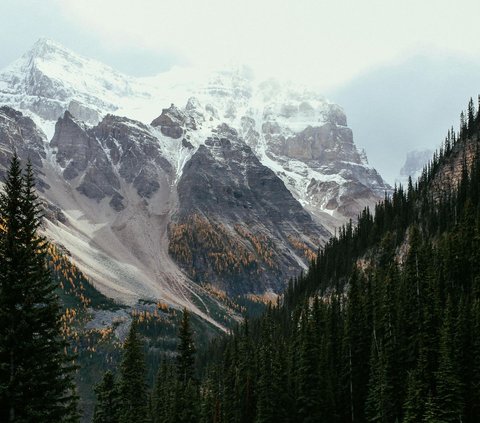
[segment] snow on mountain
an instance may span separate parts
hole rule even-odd
[[[329,220],[332,229],[346,218],[354,217],[367,204],[383,196],[383,191],[388,188],[381,178],[357,152],[343,112],[339,106],[330,103],[319,93],[304,87],[275,80],[257,81],[249,68],[244,66],[216,71],[176,68],[153,77],[135,78],[124,75],[101,63],[78,55],[51,40],[41,39],[23,56],[0,73],[0,102],[29,113],[50,139],[53,134],[53,123],[68,109],[73,116],[90,124],[96,124],[109,112],[149,123],[157,116],[162,108],[172,103],[182,108],[192,96],[199,113],[208,117],[202,128],[207,132],[223,121],[237,129],[264,164],[275,171],[295,197],[318,219]],[[182,159],[171,156],[174,163]],[[323,128],[313,131],[306,128]]]
[[[46,201],[57,216],[57,209],[63,213],[61,219],[51,219],[45,230],[51,237],[64,244],[84,273],[92,278],[104,293],[126,302],[142,298],[163,298],[179,306],[187,306],[199,313],[202,293],[197,280],[200,273],[210,280],[231,265],[227,250],[232,248],[244,254],[235,273],[225,273],[218,282],[244,292],[238,285],[242,269],[261,275],[258,286],[249,288],[251,292],[281,289],[274,281],[295,273],[308,262],[307,256],[340,225],[380,199],[389,187],[368,163],[365,154],[357,151],[343,110],[314,90],[277,80],[258,81],[248,67],[241,66],[217,71],[176,68],[152,77],[138,78],[126,76],[103,64],[80,56],[52,41],[41,39],[22,57],[0,72],[0,104],[22,111],[26,117],[8,108],[1,109],[0,118],[8,143],[0,143],[0,159],[6,159],[14,142],[22,146],[23,156],[34,154]],[[191,230],[214,232],[216,244],[205,244],[205,251],[193,250],[201,240],[192,241]],[[200,263],[207,257],[203,268],[188,268],[192,255]],[[266,241],[277,254],[272,256],[261,248]],[[26,139],[25,134],[35,134],[33,144]],[[192,203],[189,199],[200,194],[199,201]],[[214,256],[216,268],[209,267]]]

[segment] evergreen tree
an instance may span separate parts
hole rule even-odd
[[[124,345],[123,356],[120,368],[119,399],[120,404],[119,415],[120,413],[119,423],[128,423],[135,422],[142,423],[147,421],[148,413],[147,387],[145,382],[146,374],[146,369],[142,343],[139,337],[137,329],[137,322],[134,320],[131,325],[130,330]]]
[[[167,363],[165,359],[163,359],[159,367],[156,383],[154,389],[152,396],[153,413],[153,419],[154,423],[162,423],[166,421],[169,413],[169,402],[168,375],[169,377]]]
[[[425,350],[422,349],[418,360],[417,367],[413,370],[410,371],[407,379],[407,394],[404,407],[404,415],[405,413],[404,423],[415,423],[421,421],[426,412],[426,404],[425,400],[429,395],[429,391],[427,370],[428,364],[426,361]]]
[[[176,400],[179,405],[178,423],[197,423],[200,414],[198,384],[195,375],[195,355],[196,349],[193,340],[193,334],[190,325],[190,316],[187,310],[184,308],[182,320],[179,331],[179,343],[177,349],[177,375],[178,379]]]
[[[262,334],[263,333],[261,345],[259,348],[258,357],[258,372],[257,395],[257,411],[255,421],[257,423],[269,423],[274,421],[275,407],[275,400],[273,396],[273,356],[272,333],[272,325],[271,318],[264,318]]]
[[[391,406],[388,402],[388,391],[389,389],[387,375],[387,367],[384,354],[374,337],[371,350],[370,368],[371,374],[370,373],[369,389],[366,404],[366,409],[367,421],[372,422],[387,423],[389,422],[388,413]]]
[[[440,416],[440,411],[439,407],[431,395],[429,395],[425,404],[425,411],[424,416],[422,420],[415,420],[416,422],[431,423],[446,423]]]
[[[113,373],[107,370],[102,380],[95,388],[97,400],[94,413],[93,423],[118,423],[119,419],[118,412],[120,404],[119,403],[119,394]]]
[[[0,197],[0,421],[7,422],[78,422],[77,401],[73,379],[75,368],[70,357],[65,353],[68,346],[61,333],[60,317],[61,311],[55,291],[56,287],[47,268],[47,242],[38,233],[41,215],[39,202],[35,192],[35,182],[32,167],[29,162],[23,175],[18,157],[14,153],[5,183],[4,191]]]
[[[438,370],[436,374],[437,388],[437,402],[440,413],[441,420],[446,423],[462,422],[463,405],[462,388],[457,371],[455,351],[453,340],[453,321],[451,300],[448,298],[442,327],[440,345],[440,358]]]
[[[195,355],[196,349],[193,340],[193,336],[190,324],[190,316],[187,310],[183,309],[183,316],[179,331],[179,342],[177,350],[178,353],[177,358],[177,370],[179,382],[185,386],[190,381],[195,379]]]
[[[299,335],[299,344],[298,359],[296,379],[297,389],[296,393],[297,401],[297,409],[302,422],[317,422],[321,417],[321,403],[320,388],[321,384],[319,366],[320,350],[313,320],[310,316],[308,304],[306,305],[300,322]]]

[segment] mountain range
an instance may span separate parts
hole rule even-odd
[[[51,40],[41,39],[26,53],[0,73],[0,173],[4,173],[13,151],[33,163],[46,213],[44,231],[50,240],[62,249],[101,293],[119,303],[132,305],[141,300],[161,300],[174,308],[185,307],[218,326],[204,300],[213,293],[226,297],[240,296],[263,300],[282,292],[288,279],[307,267],[316,252],[340,225],[357,216],[367,206],[372,206],[391,189],[374,168],[369,165],[365,153],[357,150],[344,111],[314,90],[272,79],[259,81],[246,66],[212,71],[176,68],[153,77],[137,78],[124,75],[101,63],[80,56]]]

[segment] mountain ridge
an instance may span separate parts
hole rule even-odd
[[[285,284],[279,283],[307,266],[311,256],[340,223],[356,216],[365,205],[373,205],[389,188],[356,148],[345,115],[339,106],[330,103],[316,92],[281,84],[276,80],[257,81],[246,67],[199,76],[200,82],[192,83],[182,72],[174,71],[150,78],[127,77],[106,66],[80,56],[52,41],[40,40],[31,51],[0,73],[0,103],[18,109],[34,120],[3,107],[0,122],[7,135],[0,142],[0,152],[6,159],[12,151],[12,144],[4,144],[16,132],[15,142],[26,145],[23,159],[38,149],[35,165],[46,202],[61,211],[63,221],[50,220],[46,227],[47,234],[68,249],[81,270],[105,293],[127,303],[143,298],[160,298],[203,315],[192,299],[206,286],[212,285],[231,294],[281,292]],[[193,244],[189,234],[192,224],[209,226],[202,248]],[[227,270],[232,248],[244,255],[234,272]],[[190,200],[203,191],[194,206]]]

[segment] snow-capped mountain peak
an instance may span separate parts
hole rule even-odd
[[[52,40],[42,38],[35,43],[30,50],[0,73],[0,103],[17,107],[28,112],[32,113],[42,120],[53,121],[59,118],[65,110],[69,110],[78,118],[92,124],[98,123],[101,117],[107,113],[116,111],[123,99],[132,96],[150,97],[147,91],[139,88],[136,80],[117,71],[102,63],[79,55]]]
[[[43,183],[45,198],[58,209],[64,211],[64,222],[48,226],[49,236],[65,245],[85,273],[112,295],[122,298],[163,296],[173,302],[194,286],[192,281],[231,281],[221,289],[246,292],[261,292],[266,289],[279,290],[278,280],[305,265],[305,258],[340,225],[380,199],[388,187],[356,147],[344,111],[313,89],[273,79],[258,80],[247,66],[236,66],[214,71],[178,68],[148,78],[137,78],[125,75],[100,62],[81,56],[51,40],[41,39],[22,57],[0,72],[0,105],[11,106],[22,114],[5,108],[0,122],[5,121],[4,141],[0,140],[0,149],[11,152],[13,143],[22,144],[26,156],[36,154],[36,165]],[[259,278],[244,276],[249,272],[263,275],[257,286],[236,285],[237,274],[223,274],[234,266],[243,284]],[[189,234],[197,232],[216,239],[203,245],[193,242]],[[34,145],[26,138],[21,134],[37,134]],[[241,252],[239,260],[229,255],[231,251]],[[265,245],[277,253],[272,256],[264,251]],[[37,135],[39,126],[47,136]]]

